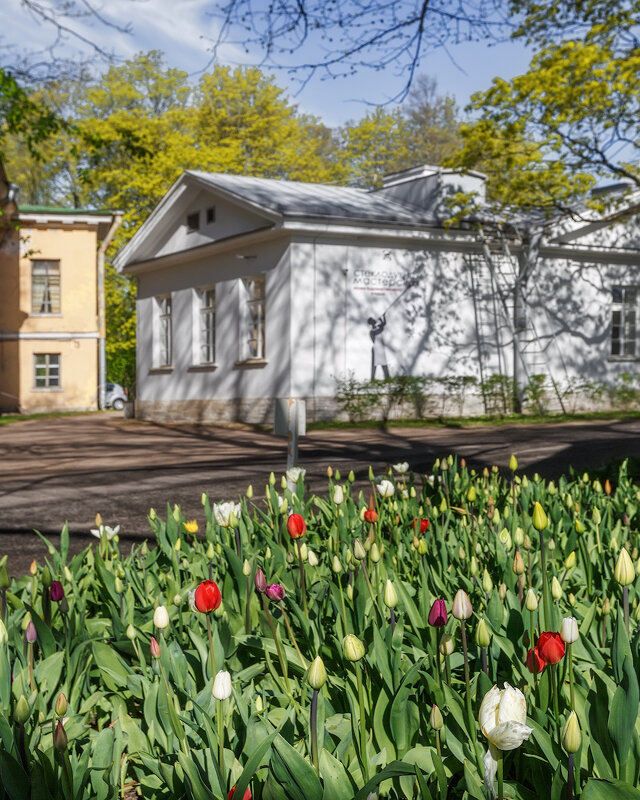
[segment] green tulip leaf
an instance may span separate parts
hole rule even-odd
[[[589,778],[580,796],[581,800],[640,800],[640,790],[632,785],[619,780],[607,779]]]
[[[323,788],[313,768],[306,759],[295,750],[281,735],[277,734],[273,743],[271,754],[270,769],[277,783],[281,786],[289,800],[322,800]]]

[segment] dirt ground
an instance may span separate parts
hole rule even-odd
[[[244,492],[250,483],[261,494],[271,470],[281,477],[286,465],[286,443],[283,438],[249,429],[208,426],[153,424],[124,419],[115,413],[27,421],[0,427],[0,554],[8,553],[10,570],[14,575],[23,571],[34,557],[41,558],[45,550],[33,530],[38,529],[56,542],[59,529],[68,520],[75,552],[92,540],[89,533],[98,510],[108,525],[121,524],[122,547],[148,536],[147,514],[150,508],[164,509],[167,503],[179,503],[188,517],[203,521],[200,495],[205,490],[214,501],[229,500]],[[356,487],[365,485],[370,464],[379,473],[388,464],[406,460],[418,472],[430,472],[435,457],[454,453],[465,457],[470,466],[498,465],[506,468],[511,453],[515,453],[522,469],[555,478],[573,466],[581,472],[603,466],[618,458],[640,455],[640,420],[609,420],[579,423],[515,425],[469,428],[404,428],[315,431],[301,439],[299,464],[307,469],[307,482],[312,490],[324,490],[327,464],[340,469],[345,476],[351,468],[356,473]]]

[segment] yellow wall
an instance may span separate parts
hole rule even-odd
[[[55,410],[88,410],[97,408],[98,364],[97,261],[97,228],[82,223],[40,225],[24,221],[18,234],[9,235],[0,252],[0,406],[0,410],[19,410],[26,413]],[[60,260],[61,313],[57,315],[31,315],[31,263],[32,259]],[[61,357],[61,389],[34,389],[34,357],[35,353],[59,353]],[[78,338],[73,334],[90,334],[94,338]],[[55,334],[67,334],[67,339],[55,339]],[[43,339],[30,338],[43,333]]]

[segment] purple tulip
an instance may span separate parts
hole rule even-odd
[[[439,598],[434,601],[428,616],[428,622],[431,626],[438,627],[443,627],[447,621],[447,612],[444,599]]]
[[[265,591],[267,587],[265,574],[260,567],[256,572],[254,581],[256,590],[261,593]]]
[[[275,602],[279,602],[283,600],[285,596],[285,589],[283,585],[277,584],[272,584],[266,587],[266,594],[269,599]]]
[[[63,587],[61,581],[52,581],[50,589],[50,594],[52,602],[60,602],[65,596]]]
[[[25,633],[25,638],[28,643],[32,644],[36,642],[37,638],[37,632],[33,621],[30,621],[27,626]]]

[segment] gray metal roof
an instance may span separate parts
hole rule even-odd
[[[373,193],[356,188],[273,179],[193,171],[188,173],[216,188],[269,211],[288,217],[307,217],[331,219],[345,219],[362,222],[393,223],[410,225],[434,223],[433,217],[390,200],[380,193]]]

